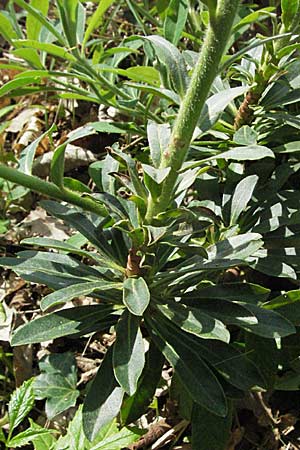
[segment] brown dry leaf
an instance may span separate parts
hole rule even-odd
[[[158,422],[150,426],[148,432],[144,435],[135,443],[131,444],[128,448],[128,450],[140,450],[151,445],[165,434],[167,430],[171,429],[170,425],[167,424],[164,419],[163,419]]]
[[[33,359],[33,354],[32,345],[22,345],[20,346],[13,347],[13,362],[14,372],[16,387],[20,386],[24,381],[32,377]]]
[[[8,307],[4,301],[3,300],[5,296],[4,290],[1,289],[0,294],[0,341],[2,341],[9,342],[10,338],[10,334],[12,326],[13,316],[13,309]]]
[[[231,432],[231,434],[227,449],[228,450],[235,450],[237,445],[241,442],[245,431],[243,427],[239,427],[241,428],[237,428]]]
[[[43,112],[44,111],[40,108],[28,108],[24,109],[20,112],[12,119],[8,128],[7,129],[8,132],[14,133],[18,133],[22,131],[25,126],[29,124],[31,120],[39,114]]]
[[[43,236],[59,240],[64,240],[70,237],[70,234],[66,234],[69,232],[69,228],[60,221],[52,217],[47,215],[46,211],[40,207],[37,207],[35,210],[31,211],[29,215],[23,220],[22,225],[20,231],[21,237]]]

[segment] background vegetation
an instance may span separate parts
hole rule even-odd
[[[2,403],[0,440],[5,448],[111,450],[148,448],[212,450],[293,449],[300,448],[299,419],[299,341],[300,311],[299,271],[300,201],[298,177],[300,146],[299,132],[300,68],[299,54],[300,0],[274,0],[253,3],[234,0],[116,1],[85,2],[77,0],[8,1],[0,12],[1,56],[0,115],[0,177],[1,193],[0,242],[2,254],[0,384]]]

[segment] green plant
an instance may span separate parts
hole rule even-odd
[[[121,412],[121,421],[126,425],[137,419],[150,403],[161,374],[164,358],[173,366],[179,384],[190,402],[189,418],[192,422],[192,440],[194,448],[207,450],[209,444],[197,430],[205,416],[208,431],[207,440],[218,429],[224,430],[214,448],[224,448],[231,424],[232,401],[250,389],[265,389],[270,381],[263,374],[265,366],[253,362],[251,355],[256,350],[259,339],[268,348],[296,331],[292,321],[274,310],[285,311],[281,299],[270,299],[270,290],[241,278],[234,283],[223,282],[229,268],[239,267],[249,274],[254,269],[266,274],[271,263],[276,276],[295,278],[295,271],[288,264],[274,259],[262,237],[266,224],[261,200],[254,198],[259,177],[251,171],[251,160],[274,160],[274,153],[267,146],[257,145],[256,130],[242,126],[235,134],[231,125],[230,136],[234,139],[222,146],[222,139],[210,143],[205,147],[206,158],[194,158],[198,147],[192,137],[201,137],[216,124],[215,135],[224,137],[226,126],[222,128],[218,119],[226,107],[237,112],[231,101],[246,92],[248,87],[229,88],[221,80],[222,90],[206,100],[212,86],[218,85],[216,80],[239,1],[220,0],[216,2],[205,2],[209,13],[208,27],[198,62],[190,79],[182,52],[159,36],[147,36],[143,39],[153,46],[168,92],[180,104],[172,129],[156,120],[148,123],[147,131],[150,150],[149,161],[141,163],[115,146],[100,166],[91,167],[90,174],[101,193],[72,192],[64,182],[64,145],[56,149],[51,170],[51,182],[43,181],[0,164],[0,177],[49,196],[72,204],[83,210],[50,201],[41,203],[48,212],[62,220],[83,235],[96,251],[91,251],[50,239],[33,238],[22,241],[37,248],[18,253],[17,258],[1,258],[0,264],[10,268],[27,280],[46,284],[55,291],[43,298],[41,305],[43,311],[63,304],[80,295],[90,295],[96,300],[94,305],[59,310],[45,315],[17,329],[12,338],[12,345],[40,342],[62,336],[79,336],[114,327],[117,339],[109,349],[85,399],[82,414],[85,434],[91,440]],[[144,338],[150,341],[149,351],[145,352]],[[56,253],[44,252],[41,248],[57,249]],[[224,188],[219,192],[220,178]],[[286,220],[293,220],[291,211]],[[278,184],[273,195],[278,196]],[[257,221],[245,220],[252,216]],[[256,41],[255,48],[262,44]]]
[[[4,443],[6,449],[19,448],[32,443],[35,450],[41,450],[47,448],[47,450],[63,450],[70,448],[85,450],[116,450],[137,440],[143,433],[137,427],[125,427],[119,430],[115,419],[103,427],[92,442],[88,441],[84,434],[82,426],[82,404],[78,409],[74,417],[70,422],[65,435],[56,439],[57,431],[49,428],[43,427],[39,425],[29,418],[29,426],[24,430],[15,435],[14,432],[18,426],[26,420],[29,413],[33,407],[35,398],[40,397],[40,389],[44,389],[41,375],[35,379],[27,380],[18,388],[13,393],[8,404],[8,413],[6,417],[1,420],[1,425],[9,425],[9,431],[6,436],[2,428],[0,434],[0,441]],[[57,378],[62,375],[70,362],[71,354],[65,361],[65,354],[53,355],[51,363],[44,359],[43,366],[48,372],[47,384],[51,383],[51,378],[56,377],[54,386],[57,391],[62,390],[66,387],[65,380],[62,386]],[[52,397],[52,407],[55,401],[63,400],[64,405],[60,404],[64,411],[68,405],[62,395],[61,398],[56,397]]]

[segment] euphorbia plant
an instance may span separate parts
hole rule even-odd
[[[69,190],[64,183],[64,144],[56,150],[52,164],[51,184],[0,164],[0,177],[76,206],[79,210],[49,200],[42,203],[46,210],[81,233],[94,248],[94,252],[51,239],[33,238],[25,240],[27,244],[55,249],[62,252],[27,251],[19,253],[17,258],[1,258],[1,265],[11,268],[27,280],[46,284],[55,291],[43,298],[41,305],[43,311],[71,300],[81,295],[90,295],[96,300],[94,305],[74,307],[49,313],[18,329],[12,337],[12,345],[39,342],[63,336],[76,337],[115,326],[116,340],[109,349],[89,390],[83,408],[83,423],[86,435],[92,440],[101,428],[121,411],[122,423],[129,423],[137,419],[146,409],[158,383],[165,358],[172,366],[179,383],[192,404],[190,415],[193,427],[193,448],[208,450],[209,444],[197,430],[204,420],[208,427],[224,431],[214,449],[224,447],[231,424],[231,399],[237,398],[250,388],[264,388],[265,381],[254,363],[229,340],[231,331],[243,330],[267,338],[280,338],[296,331],[290,322],[271,310],[263,310],[259,305],[267,299],[269,290],[247,283],[219,284],[220,275],[228,268],[251,264],[251,257],[264,245],[259,233],[234,234],[229,232],[210,245],[205,235],[218,228],[220,218],[207,207],[184,203],[187,191],[199,173],[198,167],[183,167],[191,140],[211,85],[217,74],[221,58],[224,52],[238,5],[238,0],[205,1],[209,11],[209,23],[199,59],[181,103],[167,147],[162,148],[159,136],[166,129],[153,123],[148,128],[152,164],[143,164],[140,171],[132,157],[116,148],[106,157],[97,181],[103,192],[94,194],[89,192],[79,194]],[[236,197],[232,208],[236,218],[240,215],[243,206]],[[78,255],[95,263],[89,266],[70,255]],[[178,83],[186,84],[179,67],[176,74]],[[149,340],[149,350],[144,347],[145,339]],[[123,185],[121,197],[119,187]]]

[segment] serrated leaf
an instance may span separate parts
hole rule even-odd
[[[142,277],[136,278],[130,277],[125,280],[123,284],[123,301],[125,305],[131,313],[138,316],[142,316],[144,312],[148,306],[150,301],[150,293],[146,282]]]
[[[97,435],[101,429],[103,427],[114,419],[119,412],[121,405],[124,393],[123,389],[120,387],[115,378],[112,365],[112,348],[110,347],[101,365],[86,397],[83,408],[83,426],[85,434],[90,441],[96,438]]]
[[[9,447],[16,448],[21,447],[27,445],[32,442],[37,438],[41,436],[49,435],[52,431],[53,430],[42,429],[38,430],[36,429],[28,428],[28,429],[20,433],[9,440],[6,444]]]
[[[54,436],[57,432],[58,431],[52,429],[48,429],[46,430],[50,433],[45,434],[41,434],[32,439],[33,447],[34,445],[34,450],[46,450],[44,449],[54,450],[54,446],[56,442],[56,438]],[[40,430],[44,430],[44,428],[36,423],[30,418],[29,419],[30,425],[30,429],[39,431]]]
[[[127,310],[125,310],[116,327],[116,333],[117,337],[113,352],[113,364],[115,376],[120,385],[128,395],[133,395],[137,388],[138,380],[142,372],[145,362],[143,338],[139,327],[140,323],[140,318],[132,314]]]
[[[63,354],[52,354],[42,359],[39,364],[42,373],[36,377],[33,386],[36,398],[42,399],[46,397],[46,405],[45,410],[48,418],[51,419],[58,414],[75,405],[79,392],[76,388],[77,380],[75,357],[70,353],[65,353]]]
[[[231,225],[236,224],[240,215],[246,208],[252,196],[254,190],[259,178],[257,175],[251,175],[247,177],[242,179],[237,185],[234,192],[231,203],[231,214],[230,221]]]
[[[36,319],[18,328],[14,333],[11,342],[12,346],[28,344],[42,342],[64,336],[75,334],[89,330],[92,325],[101,322],[105,319],[109,319],[108,317],[113,311],[112,307],[108,305],[91,305],[64,309]]]
[[[8,412],[10,432],[16,428],[20,424],[30,411],[34,404],[34,397],[32,385],[34,379],[31,379],[26,381],[18,388],[12,393],[8,406]]]
[[[60,436],[55,446],[55,450],[61,450],[72,449],[85,450],[85,441],[86,439],[83,431],[82,424],[82,404],[78,408],[74,417],[69,423],[68,427],[67,432],[64,436]]]

